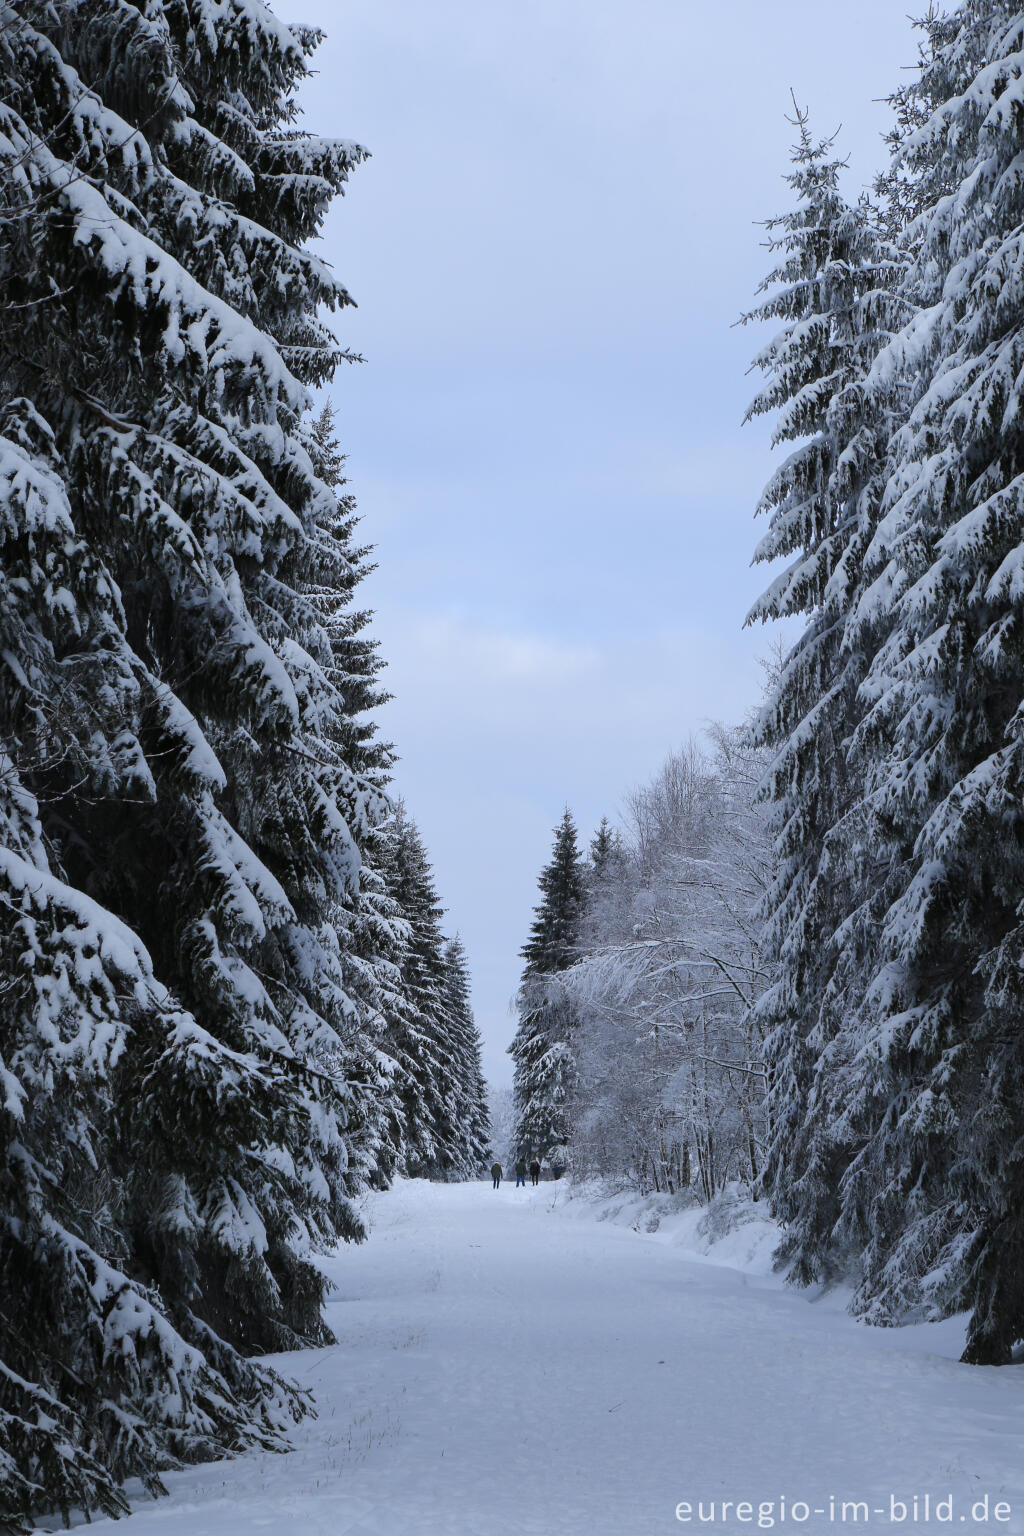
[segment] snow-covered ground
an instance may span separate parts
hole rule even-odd
[[[984,1528],[1024,1536],[1024,1370],[968,1368],[957,1364],[964,1328],[956,1322],[896,1331],[869,1330],[848,1319],[837,1296],[814,1299],[786,1288],[768,1269],[768,1228],[756,1221],[709,1248],[693,1213],[659,1215],[649,1204],[569,1199],[563,1186],[493,1191],[489,1182],[458,1186],[406,1182],[371,1203],[372,1238],[329,1262],[338,1287],[329,1309],[338,1347],[282,1358],[282,1364],[316,1391],[321,1416],[299,1430],[291,1456],[251,1456],[173,1475],[170,1499],[138,1503],[131,1536],[545,1536],[649,1536],[700,1527],[730,1533],[769,1528],[823,1532],[856,1522],[840,1501],[867,1501],[856,1523],[890,1529],[891,1498],[908,1506],[900,1531]],[[714,1523],[698,1520],[697,1500],[716,1503]],[[951,1521],[937,1519],[936,1501],[952,1495]],[[690,1522],[676,1520],[677,1504],[693,1504]]]

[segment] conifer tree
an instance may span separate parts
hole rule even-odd
[[[770,517],[769,531],[755,550],[758,561],[787,560],[747,621],[807,615],[805,629],[783,664],[753,729],[753,743],[775,751],[767,782],[772,805],[776,876],[767,903],[766,947],[775,978],[756,1006],[755,1028],[766,1035],[771,1140],[764,1178],[786,1226],[784,1253],[805,1281],[828,1271],[830,1235],[837,1219],[837,1180],[852,1153],[831,1109],[824,1112],[821,1101],[845,1019],[843,963],[831,939],[864,898],[858,863],[849,853],[846,819],[858,773],[848,758],[848,741],[861,712],[858,691],[870,656],[871,633],[852,634],[851,612],[863,587],[863,554],[873,531],[884,475],[889,419],[867,386],[871,367],[908,308],[895,291],[902,270],[897,255],[882,238],[868,204],[848,205],[838,186],[843,163],[833,155],[833,140],[814,141],[804,113],[796,109],[798,137],[788,182],[798,199],[794,211],[769,222],[769,249],[781,258],[761,286],[766,298],[746,319],[782,324],[755,361],[768,379],[747,416],[777,413],[772,442],[795,445],[766,487],[759,510]]]
[[[437,1172],[444,1155],[439,1141],[455,1107],[444,1091],[445,1067],[442,1042],[438,1038],[438,1022],[442,1009],[443,985],[441,910],[433,885],[423,843],[403,804],[399,801],[393,820],[380,839],[382,883],[401,921],[397,954],[398,985],[389,1018],[386,1050],[396,1064],[395,1084],[400,1102],[401,1137],[400,1170],[410,1176],[428,1177]]]
[[[348,1083],[351,1098],[348,1131],[352,1147],[351,1177],[354,1189],[367,1184],[378,1190],[387,1189],[402,1167],[408,1132],[404,1103],[412,1088],[394,1051],[410,1009],[402,969],[410,938],[410,926],[389,886],[390,854],[387,828],[375,830],[364,845],[358,894],[338,914],[340,948],[347,986],[358,1008],[351,1025],[350,1050],[353,1060]]]
[[[589,845],[588,859],[584,866],[584,882],[585,892],[583,906],[585,913],[589,916],[592,906],[604,898],[624,879],[627,860],[626,852],[619,829],[613,827],[607,817],[603,817]]]
[[[528,941],[521,952],[526,963],[517,997],[519,1023],[510,1050],[515,1063],[514,1079],[517,1119],[515,1138],[518,1151],[544,1158],[554,1149],[567,1146],[570,1140],[569,1111],[573,1095],[575,1074],[572,1044],[574,1018],[572,1005],[557,984],[557,975],[575,963],[585,896],[584,865],[579,853],[576,826],[568,807],[555,831],[552,857],[538,879],[541,895]]]
[[[884,634],[862,692],[869,708],[856,739],[866,764],[864,808],[894,851],[877,941],[868,952],[859,1000],[861,1047],[846,1084],[863,1106],[864,1145],[843,1186],[843,1222],[866,1246],[859,1304],[881,1320],[904,1315],[908,1308],[973,1309],[965,1359],[1001,1364],[1024,1337],[1024,1223],[1020,1195],[1024,1173],[1024,1040],[1020,1028],[1024,942],[1020,914],[1024,867],[1024,698],[1020,684],[1024,662],[1024,514],[1020,382],[1024,351],[1022,263],[1024,196],[1017,170],[1024,137],[1024,15],[1003,0],[968,0],[944,17],[933,17],[918,90],[929,117],[903,144],[905,163],[935,194],[911,232],[915,259],[907,283],[927,322],[908,328],[892,355],[915,404],[892,447],[893,466],[876,535],[865,558],[873,583],[861,607]]]
[[[607,817],[603,817],[590,843],[587,858],[583,863],[584,896],[577,942],[577,950],[573,964],[603,946],[628,902],[627,888],[632,884],[628,857],[620,831],[612,826]]]
[[[217,1079],[221,1112],[241,1123],[272,1124],[275,1074],[223,1047],[182,1011],[155,978],[150,957],[131,929],[62,879],[43,830],[39,806],[11,752],[0,749],[0,1371],[0,1524],[19,1530],[42,1512],[77,1508],[115,1514],[128,1509],[120,1484],[132,1475],[159,1492],[161,1472],[229,1446],[284,1446],[286,1429],[303,1404],[277,1377],[218,1344],[199,1350],[177,1333],[160,1298],[140,1279],[131,1244],[131,1216],[121,1157],[124,1064],[137,1057],[194,1060],[193,1093]],[[70,757],[84,768],[83,741],[108,792],[133,793],[141,752],[124,727],[135,707],[132,659],[122,633],[116,590],[76,532],[52,433],[24,399],[0,412],[0,637],[5,671],[0,688],[0,735],[43,781]]]
[[[614,858],[618,840],[614,830],[606,817],[602,817],[601,822],[591,841],[589,851],[590,869],[599,881],[604,877],[610,864]]]
[[[1019,251],[1024,209],[1015,170],[1022,142],[1024,22],[1017,7],[994,0],[968,0],[946,15],[929,15],[919,79],[900,94],[896,165],[883,181],[891,220],[910,265],[900,294],[914,313],[875,359],[865,382],[866,419],[887,427],[885,474],[867,479],[857,548],[840,592],[841,652],[853,663],[849,708],[839,708],[819,665],[809,697],[828,699],[843,790],[822,802],[816,776],[793,780],[791,842],[782,837],[782,887],[799,893],[789,912],[776,898],[773,933],[781,979],[766,1003],[779,1017],[769,1045],[774,1115],[771,1183],[779,1210],[790,1221],[786,1247],[804,1277],[846,1267],[861,1278],[855,1304],[876,1321],[973,1308],[965,1360],[1003,1362],[1024,1337],[1020,1200],[1023,1067],[1018,1026],[1022,945],[1018,912],[1024,865],[1021,801],[1021,514],[1017,382],[1024,353]],[[800,891],[801,866],[832,877],[827,905]],[[820,731],[809,713],[790,739],[813,760]],[[806,918],[818,910],[825,916],[816,937]]]
[[[15,985],[0,1048],[13,1084],[2,1132],[9,1202],[27,1246],[1,1270],[0,1349],[18,1408],[3,1428],[16,1512],[79,1499],[112,1508],[122,1479],[258,1439],[274,1444],[296,1397],[236,1353],[326,1339],[314,1249],[356,1233],[350,1124],[359,1117],[357,1003],[348,984],[338,920],[358,889],[361,851],[385,810],[373,748],[357,716],[373,692],[375,663],[354,617],[325,611],[324,593],[351,593],[365,553],[352,547],[350,507],[317,472],[318,440],[305,423],[309,394],[345,356],[317,312],[348,301],[332,273],[303,248],[364,151],[299,131],[293,99],[318,34],[282,24],[260,3],[33,0],[0,7],[4,200],[0,213],[4,568],[17,574],[4,596],[5,845],[12,883],[1,940]],[[27,1346],[13,1320],[38,1285],[49,1306]],[[65,1042],[60,1116],[45,1106],[57,1041]],[[40,1027],[32,989],[50,997],[54,1021]],[[72,1462],[58,1450],[68,1432],[80,1450]]]
[[[382,827],[368,827],[361,836],[359,881],[342,892],[334,911],[344,985],[354,1005],[345,1022],[346,1071],[349,1100],[346,1127],[349,1145],[348,1188],[355,1194],[367,1184],[386,1189],[400,1164],[404,1122],[399,1092],[400,1072],[386,1047],[390,1019],[401,1012],[403,1005],[400,963],[409,929],[381,871]],[[342,557],[341,580],[310,588],[306,596],[315,605],[330,646],[330,677],[346,707],[332,722],[336,743],[346,762],[382,795],[387,793],[394,757],[392,745],[379,737],[373,712],[391,697],[379,681],[383,665],[378,642],[366,633],[372,613],[352,606],[357,584],[371,569],[369,547],[355,543],[358,521],[354,498],[345,491],[344,460],[336,433],[334,408],[327,401],[309,428],[309,451],[317,473],[335,496],[321,532]],[[346,1235],[359,1235],[353,1224]]]
[[[386,1040],[386,1050],[396,1064],[396,1084],[401,1102],[403,1130],[402,1170],[410,1176],[439,1179],[462,1179],[479,1170],[482,1106],[479,1079],[479,1041],[468,1005],[468,990],[460,945],[452,952],[441,928],[442,913],[426,852],[417,827],[400,803],[385,842],[384,878],[389,895],[394,899],[407,927],[400,963],[401,991]]]
[[[371,562],[372,548],[356,542],[359,520],[353,496],[345,490],[344,459],[336,433],[335,410],[327,401],[309,428],[308,449],[318,477],[334,492],[333,505],[328,503],[322,534],[337,551],[331,574],[337,584],[325,584],[306,593],[317,608],[330,641],[333,668],[332,679],[346,707],[332,722],[347,763],[382,791],[387,789],[395,757],[393,745],[379,736],[375,712],[392,697],[379,678],[385,666],[378,641],[366,632],[373,616],[370,610],[352,607],[358,584],[376,568]]]
[[[481,1043],[471,1007],[467,956],[461,940],[457,934],[444,945],[445,977],[445,1005],[457,1051],[460,1094],[459,1126],[462,1140],[460,1170],[465,1176],[481,1172],[486,1165],[490,1142],[488,1091],[481,1064]]]

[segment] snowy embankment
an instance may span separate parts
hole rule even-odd
[[[841,1297],[812,1298],[787,1288],[770,1270],[771,1231],[758,1216],[709,1246],[699,1213],[657,1210],[658,1202],[581,1198],[562,1185],[492,1191],[489,1181],[456,1187],[407,1182],[370,1202],[371,1240],[328,1261],[337,1289],[328,1307],[338,1346],[280,1361],[316,1393],[321,1416],[299,1430],[291,1456],[257,1455],[187,1470],[170,1478],[171,1499],[137,1505],[131,1536],[542,1536],[648,1536],[697,1527],[697,1500],[717,1503],[713,1530],[732,1533],[760,1528],[825,1532],[840,1524],[840,1501],[866,1501],[867,1523],[888,1527],[891,1498],[909,1505],[901,1530],[934,1529],[912,1519],[912,1498],[953,1499],[953,1525],[970,1528],[973,1505],[988,1496],[989,1528],[1024,1536],[1024,1371],[966,1368],[956,1361],[964,1330],[959,1322],[895,1331],[868,1330],[844,1315]],[[679,1504],[693,1503],[693,1520],[676,1521]],[[800,1521],[801,1500],[825,1513]],[[995,1521],[995,1507],[1006,1503],[1011,1519]]]
[[[688,1260],[702,1261],[762,1276],[773,1274],[773,1253],[779,1241],[779,1229],[765,1208],[737,1188],[730,1188],[708,1208],[697,1205],[681,1205],[677,1198],[659,1194],[641,1196],[630,1191],[612,1192],[599,1184],[576,1186],[565,1183],[549,1185],[553,1209],[566,1216],[586,1220],[608,1221],[670,1246]]]

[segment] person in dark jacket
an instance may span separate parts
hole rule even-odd
[[[538,1160],[535,1157],[530,1164],[530,1173],[533,1186],[538,1186],[541,1166]]]
[[[526,1179],[527,1167],[525,1159],[520,1157],[515,1165],[516,1187],[525,1187]]]
[[[503,1170],[501,1164],[496,1161],[491,1168],[491,1174],[493,1182],[493,1187],[496,1191],[499,1188]]]

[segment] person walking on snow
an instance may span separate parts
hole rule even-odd
[[[527,1166],[524,1158],[520,1157],[515,1165],[516,1187],[525,1187],[526,1179]]]
[[[493,1182],[493,1187],[496,1191],[499,1187],[503,1171],[500,1163],[496,1161],[491,1168],[491,1174]]]
[[[541,1167],[539,1162],[535,1157],[530,1164],[530,1171],[532,1183],[535,1188],[538,1184]]]

